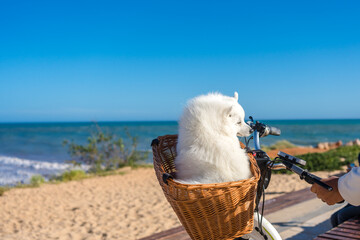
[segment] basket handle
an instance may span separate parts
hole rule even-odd
[[[159,141],[157,137],[156,139],[153,139],[151,143],[151,147],[155,146],[154,145],[158,146],[159,145]]]
[[[169,173],[163,173],[162,178],[164,183],[168,185],[168,179],[173,179],[173,175],[172,177]]]

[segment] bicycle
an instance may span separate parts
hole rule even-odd
[[[263,124],[258,121],[255,122],[251,116],[248,124],[253,128],[253,135],[248,140],[245,138],[247,150],[253,154],[261,171],[261,175],[257,192],[256,202],[256,206],[254,217],[254,228],[252,232],[234,240],[248,239],[249,240],[269,239],[278,240],[282,239],[280,235],[273,225],[260,214],[258,208],[261,197],[265,194],[264,190],[266,189],[270,182],[272,170],[276,170],[287,169],[299,175],[301,180],[305,180],[307,183],[312,184],[316,183],[331,192],[333,188],[329,186],[321,181],[321,178],[310,173],[306,170],[296,165],[297,164],[302,166],[306,166],[306,161],[290,155],[283,152],[279,151],[275,159],[271,160],[267,153],[261,150],[260,142],[260,138],[270,135],[278,136],[282,133],[280,129]],[[254,141],[254,148],[252,151],[248,146],[251,139]],[[264,200],[263,202],[263,208],[264,206]]]
[[[310,173],[297,165],[305,166],[306,161],[279,151],[278,156],[274,159],[272,161],[265,151],[261,150],[260,143],[260,138],[270,135],[280,136],[281,132],[280,129],[263,124],[258,121],[255,122],[251,116],[248,123],[253,131],[252,135],[249,139],[245,138],[246,151],[254,156],[260,171],[260,178],[257,183],[257,188],[254,193],[255,198],[254,226],[251,232],[233,240],[258,240],[262,239],[267,240],[281,240],[281,236],[270,222],[263,217],[265,190],[270,182],[272,170],[276,170],[287,169],[299,175],[300,179],[304,180],[310,184],[316,183],[328,190],[332,191],[331,187],[322,182],[320,178]],[[160,164],[162,169],[166,168],[167,171],[156,171],[159,182],[168,192],[168,179],[173,179],[173,176],[169,173],[173,173],[175,169],[172,161],[168,162],[157,156],[159,152],[153,148],[154,157],[155,158],[161,161],[156,161],[156,167]],[[176,151],[173,147],[177,139],[177,135],[167,135],[160,138],[167,139],[161,148],[162,156],[167,159],[174,159],[176,155]],[[159,146],[159,139],[157,138],[152,141],[151,145],[157,149]],[[252,151],[249,147],[250,140],[254,140],[254,148]],[[262,196],[263,200],[261,214],[259,210],[259,204]],[[172,192],[182,191],[183,190],[172,188]],[[163,165],[166,161],[167,165]],[[185,195],[189,195],[187,192]]]

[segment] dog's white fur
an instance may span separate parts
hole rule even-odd
[[[237,136],[249,136],[251,132],[251,128],[244,122],[245,112],[238,102],[238,95],[236,91],[233,97],[224,96],[218,93],[211,93],[207,95],[201,95],[190,100],[184,110],[179,122],[179,131],[177,149],[177,156],[175,160],[175,165],[177,170],[176,179],[179,182],[189,184],[199,184],[214,183],[236,181],[252,177],[249,164],[249,159],[245,151],[240,148],[239,142]]]

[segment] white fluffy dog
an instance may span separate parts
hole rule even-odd
[[[245,151],[240,148],[239,142],[237,136],[249,136],[251,132],[251,127],[244,122],[245,112],[238,102],[238,95],[236,91],[233,97],[224,96],[218,93],[211,93],[207,95],[202,95],[190,100],[184,110],[179,123],[179,131],[177,149],[177,156],[175,160],[175,165],[177,170],[176,179],[179,182],[189,184],[201,184],[225,182],[236,181],[252,177],[249,164],[249,159]]]

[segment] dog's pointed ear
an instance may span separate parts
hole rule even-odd
[[[231,113],[232,111],[232,106],[226,109],[226,116],[228,117],[232,117]]]
[[[235,90],[234,95],[234,97],[237,102],[238,100],[238,94]]]

